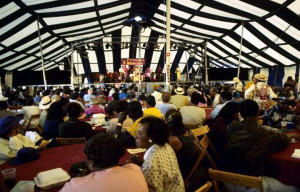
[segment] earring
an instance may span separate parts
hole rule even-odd
[[[149,143],[152,143],[152,139],[149,139]]]

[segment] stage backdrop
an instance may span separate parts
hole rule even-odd
[[[13,84],[14,86],[25,85],[44,85],[42,71],[14,71],[13,74]],[[47,85],[62,84],[70,84],[70,71],[61,71],[57,70],[59,71],[46,71],[45,74],[46,72]]]
[[[139,65],[139,59],[137,58],[122,58],[121,61],[121,65]],[[141,65],[145,65],[145,59],[143,58],[141,58]]]

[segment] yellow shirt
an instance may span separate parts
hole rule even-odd
[[[136,133],[139,127],[139,122],[145,117],[142,117],[138,119],[133,123],[133,125],[126,130],[134,137],[136,136]]]
[[[251,82],[247,82],[245,86],[245,91],[252,86],[250,85],[253,85],[253,81],[249,81]]]
[[[162,117],[161,111],[157,108],[153,107],[152,108],[148,108],[143,111],[144,113],[143,117],[144,116],[145,117],[152,116],[160,118]]]

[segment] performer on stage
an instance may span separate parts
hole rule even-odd
[[[148,67],[145,71],[145,76],[150,78],[151,80],[151,69]]]
[[[122,82],[124,74],[124,67],[123,64],[119,70],[120,77],[119,78],[121,82]]]
[[[125,81],[128,75],[128,69],[126,65],[124,67],[124,75]]]
[[[177,81],[181,81],[181,75],[179,65],[176,70],[177,76]]]
[[[134,73],[134,82],[138,82],[139,81],[139,77],[138,66],[135,66],[135,69],[133,73]]]

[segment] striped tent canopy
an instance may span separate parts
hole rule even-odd
[[[123,25],[125,21],[139,15],[150,19],[156,24],[142,30],[142,58],[146,58],[144,69],[148,67],[154,72],[159,65],[163,70],[165,61],[165,46],[166,2],[161,0],[74,0],[70,1],[64,0],[0,0],[0,68],[8,71],[15,70],[21,71],[26,70],[33,70],[38,71],[42,70],[41,63],[41,56],[38,31],[39,26],[42,46],[45,70],[63,69],[65,57],[70,55],[75,49],[73,57],[76,74],[83,74],[97,72],[103,73],[107,70],[113,72],[119,69],[121,58],[138,58],[138,48],[137,44],[138,28]],[[267,68],[271,66],[289,66],[298,64],[300,56],[300,21],[299,17],[300,11],[300,0],[264,0],[258,1],[244,0],[171,0],[171,72],[175,72],[178,65],[183,73],[193,67],[197,70],[201,62],[204,48],[203,44],[207,42],[207,53],[211,67],[236,68],[239,62],[239,58],[241,35],[243,30],[243,36],[241,56],[241,68]]]

